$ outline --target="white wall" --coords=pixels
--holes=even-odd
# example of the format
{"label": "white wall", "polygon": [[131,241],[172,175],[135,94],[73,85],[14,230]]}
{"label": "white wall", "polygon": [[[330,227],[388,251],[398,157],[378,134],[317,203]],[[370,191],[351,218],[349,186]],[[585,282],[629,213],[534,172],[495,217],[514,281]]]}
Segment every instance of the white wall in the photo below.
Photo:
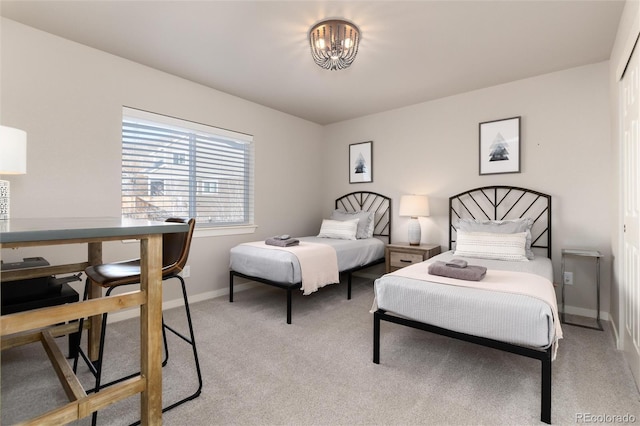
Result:
{"label": "white wall", "polygon": [[[422,219],[423,241],[440,244],[444,249],[448,247],[448,197],[464,190],[487,185],[500,184],[526,187],[551,194],[553,198],[553,257],[556,282],[560,282],[560,249],[567,247],[592,247],[604,252],[602,306],[605,311],[609,311],[609,280],[611,265],[610,235],[612,218],[609,205],[614,185],[611,175],[608,61],[518,81],[326,126],[325,206],[336,195],[353,190],[368,189],[393,197],[394,223],[392,241],[406,241],[408,218],[398,218],[398,200],[402,194],[429,194],[432,216]],[[483,122],[521,115],[521,173],[478,176],[478,123]],[[373,140],[373,184],[348,185],[347,169],[348,144]],[[594,268],[581,264],[575,266],[575,285],[567,290],[567,304],[576,308],[573,312],[595,314],[595,293]]]}
{"label": "white wall", "polygon": [[[255,174],[255,220],[258,228],[255,234],[237,236],[195,238],[190,257],[191,277],[187,281],[191,295],[209,295],[216,290],[225,291],[228,287],[229,248],[238,243],[284,233],[296,235],[311,233],[320,221],[322,183],[318,179],[322,166],[319,162],[308,160],[322,156],[322,127],[318,125],[49,34],[3,18],[1,24],[1,84],[0,114],[1,124],[26,130],[28,137],[28,174],[7,178],[11,183],[12,217],[120,216],[121,126],[122,105],[129,106],[254,135],[256,159]],[[42,255],[53,264],[86,256],[84,246],[50,249],[2,250],[2,258],[12,261],[30,255]],[[138,245],[118,243],[105,245],[104,261],[115,261],[138,256]],[[168,291],[165,298],[174,298],[175,292]]]}

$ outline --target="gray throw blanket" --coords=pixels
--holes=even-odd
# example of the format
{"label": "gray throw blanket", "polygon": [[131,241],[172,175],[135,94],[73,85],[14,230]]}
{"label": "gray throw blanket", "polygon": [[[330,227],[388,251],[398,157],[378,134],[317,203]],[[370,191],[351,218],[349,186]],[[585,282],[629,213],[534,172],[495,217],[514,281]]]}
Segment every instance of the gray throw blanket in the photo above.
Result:
{"label": "gray throw blanket", "polygon": [[467,265],[466,267],[454,266],[447,266],[446,262],[436,261],[429,265],[428,274],[458,279],[472,281],[480,281],[485,277],[487,269],[486,267],[474,265]]}
{"label": "gray throw blanket", "polygon": [[268,238],[265,242],[265,244],[270,245],[284,247],[288,247],[292,246],[299,245],[299,240],[294,238],[283,239],[273,238]]}

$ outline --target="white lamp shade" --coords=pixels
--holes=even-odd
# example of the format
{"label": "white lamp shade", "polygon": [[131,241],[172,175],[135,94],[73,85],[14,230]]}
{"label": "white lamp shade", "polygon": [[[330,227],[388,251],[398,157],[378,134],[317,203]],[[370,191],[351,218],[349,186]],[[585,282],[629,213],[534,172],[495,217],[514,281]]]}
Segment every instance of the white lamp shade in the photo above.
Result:
{"label": "white lamp shade", "polygon": [[421,217],[427,217],[430,213],[428,197],[423,195],[403,195],[400,200],[399,214],[400,216]]}
{"label": "white lamp shade", "polygon": [[0,126],[0,175],[11,174],[26,174],[27,144],[27,136],[25,131],[5,126]]}

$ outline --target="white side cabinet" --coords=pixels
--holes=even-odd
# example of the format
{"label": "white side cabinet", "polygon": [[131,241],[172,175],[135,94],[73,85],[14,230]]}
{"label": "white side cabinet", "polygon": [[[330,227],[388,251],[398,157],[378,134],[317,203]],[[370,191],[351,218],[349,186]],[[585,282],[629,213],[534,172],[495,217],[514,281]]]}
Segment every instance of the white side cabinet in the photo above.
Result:
{"label": "white side cabinet", "polygon": [[[562,291],[562,304],[561,323],[599,330],[603,330],[600,317],[600,259],[603,257],[599,251],[588,249],[561,249],[561,277],[562,283],[561,287]],[[597,315],[596,320],[597,326],[595,327],[580,324],[572,323],[565,321],[565,285],[564,281],[565,269],[565,259],[568,257],[584,257],[591,258],[595,261],[596,277],[596,291]]]}

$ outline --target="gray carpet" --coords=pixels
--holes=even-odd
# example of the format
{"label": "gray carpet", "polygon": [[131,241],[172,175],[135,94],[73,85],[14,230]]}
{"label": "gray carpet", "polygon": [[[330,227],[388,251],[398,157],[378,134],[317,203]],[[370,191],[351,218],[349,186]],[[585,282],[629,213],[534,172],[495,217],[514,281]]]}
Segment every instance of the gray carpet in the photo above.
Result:
{"label": "gray carpet", "polygon": [[[330,286],[310,296],[293,295],[293,325],[285,324],[285,291],[262,286],[237,294],[232,304],[224,297],[193,304],[192,308],[204,381],[201,397],[164,414],[164,425],[396,425],[433,424],[452,425],[540,424],[540,362],[526,358],[387,323],[382,324],[381,365],[372,364],[372,281],[359,277],[354,281],[353,300],[346,300],[346,284]],[[640,422],[639,395],[621,353],[616,350],[609,324],[605,322],[605,332],[565,325],[557,361],[553,365],[553,391],[552,420],[554,424],[576,424],[585,415],[630,415]],[[11,424],[65,403],[64,395],[40,345],[30,345],[2,352],[2,424]],[[137,342],[138,324],[135,319],[109,325],[105,375],[111,377],[134,371],[138,361]],[[195,389],[195,375],[190,365],[188,344],[170,337],[170,361],[164,369],[164,403],[169,403]],[[125,425],[138,419],[139,398],[130,398],[101,412],[97,420],[100,425]],[[181,308],[165,312],[168,324],[185,324]],[[81,380],[89,387],[91,380],[85,371]],[[60,346],[66,348],[66,339],[60,338]],[[86,418],[76,424],[91,424]]]}

